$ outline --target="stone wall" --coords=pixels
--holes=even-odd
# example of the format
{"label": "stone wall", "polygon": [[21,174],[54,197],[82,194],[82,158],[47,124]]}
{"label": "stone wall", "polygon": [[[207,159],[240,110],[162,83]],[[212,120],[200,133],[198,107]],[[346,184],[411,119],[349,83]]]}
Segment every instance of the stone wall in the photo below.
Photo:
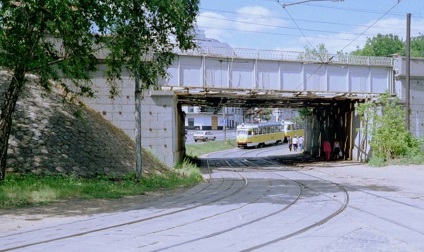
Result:
{"label": "stone wall", "polygon": [[[33,84],[29,83],[17,104],[9,144],[7,164],[7,169],[11,171],[56,174],[72,174],[84,176],[92,176],[103,174],[119,176],[134,170],[135,151],[134,142],[125,134],[102,117],[99,113],[87,108],[83,108],[64,100],[59,93],[47,93],[41,90]],[[6,87],[3,77],[1,87]]]}

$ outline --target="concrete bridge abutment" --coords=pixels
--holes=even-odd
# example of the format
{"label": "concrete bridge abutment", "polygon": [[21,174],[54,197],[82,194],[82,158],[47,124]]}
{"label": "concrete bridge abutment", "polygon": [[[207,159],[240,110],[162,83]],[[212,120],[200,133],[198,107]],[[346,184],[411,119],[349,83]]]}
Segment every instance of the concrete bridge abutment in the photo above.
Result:
{"label": "concrete bridge abutment", "polygon": [[157,157],[157,158],[170,167],[174,167],[176,163],[183,160],[185,154],[184,141],[184,115],[178,102],[174,92],[170,91],[144,90],[143,97],[141,103],[141,111],[142,115],[141,120],[142,129],[141,133],[142,137],[142,146],[146,149],[151,150]]}

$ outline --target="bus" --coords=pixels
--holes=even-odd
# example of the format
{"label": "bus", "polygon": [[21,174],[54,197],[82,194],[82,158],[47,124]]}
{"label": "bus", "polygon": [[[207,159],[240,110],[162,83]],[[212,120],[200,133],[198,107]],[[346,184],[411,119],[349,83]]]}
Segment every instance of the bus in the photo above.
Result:
{"label": "bus", "polygon": [[244,123],[237,126],[236,137],[237,146],[240,148],[248,148],[250,147],[259,148],[263,147],[267,145],[277,145],[282,143],[287,142],[289,137],[298,136],[303,135],[303,129],[295,129],[295,123],[288,121],[284,121],[280,122],[272,122],[253,124],[248,124]]}

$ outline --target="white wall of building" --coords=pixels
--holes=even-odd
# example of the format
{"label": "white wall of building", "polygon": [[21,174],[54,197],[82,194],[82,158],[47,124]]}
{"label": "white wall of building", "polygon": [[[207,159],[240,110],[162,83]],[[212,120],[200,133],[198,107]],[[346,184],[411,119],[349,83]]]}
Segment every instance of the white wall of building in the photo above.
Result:
{"label": "white wall of building", "polygon": [[[418,137],[424,137],[424,59],[420,58],[411,58],[410,65],[410,130],[412,134]],[[395,86],[395,92],[400,99],[405,102],[407,93],[406,92],[406,58],[401,56],[394,56]]]}
{"label": "white wall of building", "polygon": [[[185,124],[186,128],[191,129],[200,129],[209,130],[214,129],[214,125],[218,129],[223,129],[224,127],[229,128],[236,128],[240,124],[244,122],[243,111],[241,108],[229,107],[224,108],[225,110],[225,115],[221,110],[220,113],[206,112],[200,112],[200,107],[183,106],[182,109],[186,114],[185,119]],[[216,125],[212,124],[215,119],[216,121]]]}

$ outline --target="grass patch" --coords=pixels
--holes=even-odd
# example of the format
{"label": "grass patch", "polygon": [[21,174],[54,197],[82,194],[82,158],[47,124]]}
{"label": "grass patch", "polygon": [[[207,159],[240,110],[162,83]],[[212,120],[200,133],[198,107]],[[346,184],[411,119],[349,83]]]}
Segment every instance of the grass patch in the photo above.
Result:
{"label": "grass patch", "polygon": [[6,174],[5,180],[0,183],[0,208],[6,209],[26,206],[39,205],[62,200],[79,198],[82,199],[107,198],[118,198],[133,195],[140,195],[150,191],[167,190],[171,190],[183,187],[189,187],[197,184],[202,178],[200,171],[196,167],[186,165],[181,168],[157,175],[150,175],[137,180],[133,174],[123,177],[109,177],[103,176],[92,178],[83,178],[72,176],[52,176],[28,174],[24,175],[18,174]]}
{"label": "grass patch", "polygon": [[234,140],[226,139],[228,140],[220,141],[200,142],[198,143],[186,145],[186,152],[187,156],[189,156],[193,158],[197,158],[204,154],[230,149],[237,147],[237,144],[235,140]]}
{"label": "grass patch", "polygon": [[202,175],[194,160],[201,155],[217,151],[234,148],[236,147],[236,141],[230,139],[223,141],[216,141],[186,145],[187,154],[194,159],[187,158],[173,169],[168,169],[148,153],[143,153],[143,157],[146,165],[149,165],[148,175],[144,175],[141,179],[136,179],[135,174],[131,174],[123,177],[99,176],[91,178],[84,178],[75,176],[57,175],[49,175],[21,174],[7,173],[4,181],[0,181],[0,209],[7,209],[21,207],[47,204],[53,202],[71,199],[119,198],[127,196],[141,195],[148,192],[163,190],[171,190],[179,188],[190,187],[195,185],[202,181]]}
{"label": "grass patch", "polygon": [[369,159],[368,163],[370,166],[377,167],[381,167],[391,165],[415,165],[424,164],[424,153],[423,151],[419,151],[417,152],[411,152],[404,156],[388,160],[383,159],[385,158],[380,157],[376,157],[374,156]]}

